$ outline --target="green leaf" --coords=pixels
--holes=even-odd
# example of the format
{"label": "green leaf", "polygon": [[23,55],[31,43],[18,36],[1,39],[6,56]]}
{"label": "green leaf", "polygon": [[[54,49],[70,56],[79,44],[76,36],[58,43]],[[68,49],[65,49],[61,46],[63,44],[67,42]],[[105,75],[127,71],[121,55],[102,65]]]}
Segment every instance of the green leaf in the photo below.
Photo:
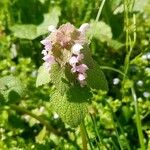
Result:
{"label": "green leaf", "polygon": [[24,90],[23,86],[20,81],[20,80],[13,76],[5,76],[7,77],[0,78],[0,96],[2,99],[1,103],[2,101],[2,103],[5,102],[3,103],[8,102],[14,102],[19,99],[24,95]]}
{"label": "green leaf", "polygon": [[78,83],[77,85],[71,86],[69,90],[66,92],[68,100],[70,101],[79,102],[79,103],[87,101],[86,102],[92,97],[91,91],[90,93],[90,88],[86,87],[87,86],[83,87],[81,87]]}
{"label": "green leaf", "polygon": [[80,93],[78,93],[74,92],[75,97],[72,96],[73,99],[69,99],[67,94],[61,95],[59,92],[55,91],[54,94],[51,95],[50,100],[51,100],[50,102],[52,110],[56,112],[61,117],[63,121],[72,127],[77,127],[81,122],[84,118],[87,111],[86,106],[87,108],[87,102],[86,98],[84,101],[78,101],[82,99],[83,100],[80,96]]}
{"label": "green leaf", "polygon": [[108,90],[108,86],[107,81],[104,74],[101,70],[99,65],[95,63],[91,69],[87,70],[87,85],[92,88],[95,89],[99,90],[100,89],[107,91]]}
{"label": "green leaf", "polygon": [[37,35],[42,35],[47,33],[48,31],[48,26],[51,25],[57,26],[57,25],[59,21],[59,17],[61,13],[60,7],[53,7],[49,13],[45,14],[44,15],[44,21],[38,26],[37,27]]}
{"label": "green leaf", "polygon": [[58,7],[52,7],[54,8],[50,9],[50,12],[46,14],[44,14],[44,18],[43,22],[39,25],[29,24],[15,24],[14,26],[10,27],[10,30],[13,32],[14,36],[22,39],[27,39],[32,40],[36,38],[41,35],[46,34],[48,31],[48,27],[49,25],[53,25],[56,26],[58,24],[59,20],[60,12],[60,8]]}
{"label": "green leaf", "polygon": [[106,23],[102,21],[96,22],[92,21],[94,22],[91,22],[89,31],[88,32],[88,36],[92,36],[91,35],[95,38],[101,41],[102,42],[108,41],[108,40],[112,39],[112,32],[110,26],[106,24]]}
{"label": "green leaf", "polygon": [[104,74],[101,70],[99,65],[94,61],[91,55],[90,51],[88,47],[84,47],[83,51],[81,52],[83,52],[85,57],[84,58],[83,64],[84,62],[88,67],[89,69],[87,71],[87,77],[86,82],[87,80],[87,85],[91,88],[99,90],[101,90],[99,89],[107,91],[108,90],[108,86],[107,81]]}
{"label": "green leaf", "polygon": [[56,64],[52,65],[52,67],[50,73],[50,79],[52,83],[53,83],[55,87],[59,92],[60,94],[64,94],[64,92],[68,92],[67,91],[70,87],[71,86],[71,82],[73,82],[73,80],[72,75],[70,69],[69,71],[67,67],[68,66],[64,67],[59,66],[61,65]]}
{"label": "green leaf", "polygon": [[38,74],[36,82],[36,87],[37,87],[50,82],[50,75],[49,70],[46,69],[45,66],[41,66],[38,71]]}
{"label": "green leaf", "polygon": [[22,39],[27,39],[31,40],[36,38],[37,36],[37,31],[36,26],[32,24],[28,25],[19,25],[17,24],[13,26],[9,29],[14,33],[14,36]]}

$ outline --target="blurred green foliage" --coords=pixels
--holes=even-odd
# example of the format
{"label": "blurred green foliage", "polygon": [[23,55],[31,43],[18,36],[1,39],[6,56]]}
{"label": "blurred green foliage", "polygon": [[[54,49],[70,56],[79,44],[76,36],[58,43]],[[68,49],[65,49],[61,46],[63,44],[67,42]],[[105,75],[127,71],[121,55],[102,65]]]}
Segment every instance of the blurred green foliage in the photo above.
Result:
{"label": "blurred green foliage", "polygon": [[[94,22],[99,8],[100,2],[96,0],[36,0],[1,0],[0,3],[0,89],[0,150],[28,150],[33,149],[37,150],[62,149],[66,149],[70,150],[77,149],[81,149],[81,139],[78,127],[74,129],[63,123],[59,116],[52,112],[49,96],[51,97],[53,92],[53,88],[51,84],[36,88],[36,84],[37,70],[42,63],[41,54],[42,47],[40,41],[47,33],[47,27],[52,24],[58,26],[63,23],[70,22],[79,27],[82,23],[87,22],[91,23],[91,27],[89,34],[93,34],[93,38],[90,45],[92,56],[103,69],[106,66],[123,71],[126,52],[125,47],[125,29],[123,0],[107,0],[103,9],[100,21],[95,26]],[[134,102],[131,93],[130,88],[134,85],[137,96],[144,138],[146,149],[150,149],[150,61],[150,0],[132,0],[129,4],[129,34],[133,34],[133,12],[136,16],[136,31],[137,35],[135,45],[131,55],[128,73],[123,86],[122,85],[123,76],[117,72],[110,70],[103,70],[108,81],[109,87],[109,91],[107,92],[94,90],[90,106],[88,110],[89,114],[86,118],[85,121],[89,137],[94,149],[115,150],[119,149],[118,136],[123,146],[123,150],[127,148],[125,137],[126,137],[132,150],[140,149],[140,145],[137,132],[135,117]],[[39,120],[24,113],[15,109],[12,104],[25,108],[38,116]],[[4,78],[9,75],[14,76],[16,83],[2,83]],[[46,128],[40,120],[42,118],[47,121],[55,130],[53,131]],[[11,89],[20,94],[20,97],[11,96],[9,100],[7,98]],[[20,84],[22,83],[25,90],[20,89]],[[6,95],[5,102],[3,96]],[[58,97],[58,101],[62,101]],[[98,135],[96,130],[98,130]]]}

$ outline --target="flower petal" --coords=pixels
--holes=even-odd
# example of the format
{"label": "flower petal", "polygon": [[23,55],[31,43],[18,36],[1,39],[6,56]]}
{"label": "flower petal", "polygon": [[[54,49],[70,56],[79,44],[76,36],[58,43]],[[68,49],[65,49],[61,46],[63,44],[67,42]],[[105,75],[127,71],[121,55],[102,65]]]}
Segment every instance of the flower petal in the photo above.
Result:
{"label": "flower petal", "polygon": [[86,75],[81,73],[79,74],[78,75],[78,80],[81,81],[85,80],[86,79]]}
{"label": "flower petal", "polygon": [[73,56],[72,56],[69,61],[70,66],[71,65],[75,65],[74,64],[78,63],[78,61],[77,57]]}
{"label": "flower petal", "polygon": [[77,55],[80,54],[80,50],[83,49],[82,45],[78,43],[77,43],[73,45],[72,50],[73,54]]}
{"label": "flower petal", "polygon": [[90,25],[87,23],[83,23],[85,24],[82,24],[78,30],[83,33],[84,33],[89,29]]}
{"label": "flower petal", "polygon": [[78,66],[77,65],[76,70],[80,73],[85,73],[88,68],[87,65],[83,64],[82,64]]}

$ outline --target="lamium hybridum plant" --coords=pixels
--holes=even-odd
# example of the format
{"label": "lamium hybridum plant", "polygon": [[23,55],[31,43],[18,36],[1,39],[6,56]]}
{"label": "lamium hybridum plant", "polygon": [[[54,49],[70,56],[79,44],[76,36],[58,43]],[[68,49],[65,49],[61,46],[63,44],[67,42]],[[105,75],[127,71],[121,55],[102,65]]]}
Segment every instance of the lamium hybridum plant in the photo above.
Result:
{"label": "lamium hybridum plant", "polygon": [[88,23],[82,24],[80,28],[78,29],[70,23],[62,24],[57,30],[54,26],[49,26],[48,29],[50,33],[45,39],[40,42],[44,45],[44,50],[42,50],[43,57],[44,63],[39,69],[36,84],[36,86],[40,86],[44,84],[52,83],[54,87],[53,93],[50,94],[50,101],[52,110],[56,112],[60,116],[64,122],[73,127],[77,127],[81,122],[84,118],[87,111],[87,105],[90,104],[90,99],[92,95],[91,90],[94,89],[100,90],[98,89],[107,90],[107,82],[103,73],[100,69],[100,67],[93,59],[89,47],[89,42],[86,33],[88,31],[89,25]]}

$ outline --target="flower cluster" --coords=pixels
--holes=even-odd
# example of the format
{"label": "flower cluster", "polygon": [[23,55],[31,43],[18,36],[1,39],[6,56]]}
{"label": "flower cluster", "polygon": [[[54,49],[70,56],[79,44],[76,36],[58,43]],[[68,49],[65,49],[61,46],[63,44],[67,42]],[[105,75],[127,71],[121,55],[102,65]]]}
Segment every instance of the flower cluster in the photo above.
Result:
{"label": "flower cluster", "polygon": [[83,49],[82,45],[81,45],[78,43],[77,43],[73,45],[72,50],[73,55],[72,56],[69,61],[69,63],[72,67],[71,71],[74,73],[77,73],[77,77],[78,75],[77,79],[79,80],[81,86],[83,86],[87,83],[86,82],[85,80],[87,75],[86,76],[86,71],[88,68],[86,64],[81,63],[82,59],[84,59],[84,55],[82,54],[80,50]]}
{"label": "flower cluster", "polygon": [[44,50],[42,50],[42,54],[44,55],[43,60],[45,61],[44,63],[45,67],[49,70],[51,69],[52,64],[57,63],[59,63],[61,66],[67,64],[65,63],[69,63],[71,66],[71,72],[76,74],[77,76],[78,81],[79,81],[81,86],[83,86],[86,84],[86,80],[87,74],[86,76],[86,71],[88,68],[88,66],[87,65],[82,63],[83,58],[84,60],[84,54],[80,51],[82,50],[84,45],[87,44],[87,40],[85,35],[86,31],[89,27],[89,24],[86,23],[82,25],[81,26],[79,29],[77,29],[72,25],[69,23],[67,23],[61,26],[57,29],[53,26],[49,26],[48,29],[51,32],[50,35],[40,42],[44,45]]}

